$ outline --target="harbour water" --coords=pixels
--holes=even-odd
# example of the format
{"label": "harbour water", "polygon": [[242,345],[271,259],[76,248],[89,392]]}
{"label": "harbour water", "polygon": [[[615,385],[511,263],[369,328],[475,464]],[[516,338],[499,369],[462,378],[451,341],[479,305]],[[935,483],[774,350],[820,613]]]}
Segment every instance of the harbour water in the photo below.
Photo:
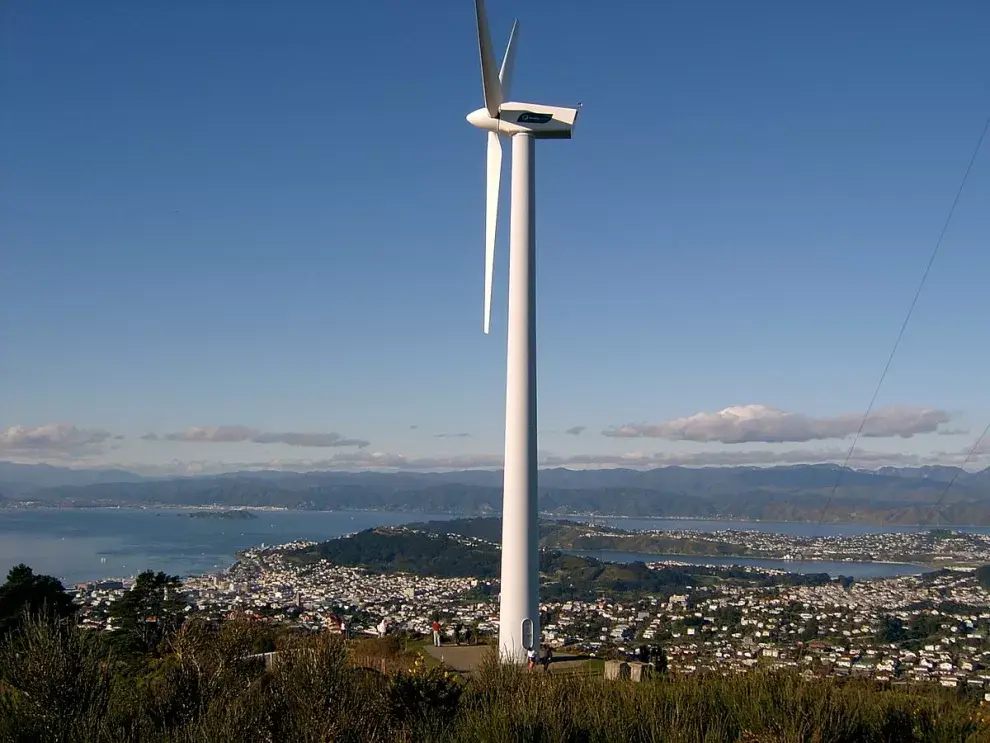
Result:
{"label": "harbour water", "polygon": [[108,577],[126,577],[149,569],[182,576],[216,571],[230,566],[236,559],[236,552],[265,543],[274,544],[298,540],[321,541],[377,526],[446,519],[450,516],[415,513],[357,512],[253,511],[257,519],[220,519],[190,518],[188,509],[68,509],[0,510],[0,582],[12,565],[23,562],[39,572],[59,577],[65,585]]}
{"label": "harbour water", "polygon": [[[68,509],[0,510],[0,580],[14,564],[24,562],[39,572],[57,576],[67,585],[108,577],[126,577],[148,569],[179,575],[201,574],[229,567],[236,559],[235,552],[264,543],[272,544],[298,540],[324,540],[376,526],[449,519],[449,515],[384,512],[356,512],[254,511],[256,519],[235,520],[190,518],[188,509]],[[674,519],[598,519],[624,529],[692,529],[710,531],[732,528],[805,535],[848,535],[887,531],[908,531],[912,528],[883,528],[860,525],[772,524],[753,522],[693,521]],[[915,566],[897,566],[884,563],[823,563],[760,559],[668,556],[674,560],[712,564],[751,564],[797,572],[825,572],[860,577],[885,576],[921,571]],[[663,556],[597,552],[593,556],[614,561],[655,560]]]}

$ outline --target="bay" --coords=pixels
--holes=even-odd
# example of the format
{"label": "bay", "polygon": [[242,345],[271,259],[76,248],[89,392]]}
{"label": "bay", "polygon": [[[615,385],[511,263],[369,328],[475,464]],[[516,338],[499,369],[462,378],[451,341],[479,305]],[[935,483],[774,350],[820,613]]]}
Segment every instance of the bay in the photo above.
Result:
{"label": "bay", "polygon": [[450,519],[449,515],[385,512],[307,511],[251,511],[259,518],[242,520],[190,518],[191,510],[110,508],[106,509],[0,509],[0,582],[11,566],[24,562],[37,572],[57,576],[68,587],[80,582],[112,577],[128,577],[148,569],[181,576],[206,573],[229,567],[236,559],[235,552],[265,543],[276,544],[298,540],[321,541],[373,527],[425,521]]}
{"label": "bay", "polygon": [[[322,541],[376,526],[451,519],[451,515],[398,512],[297,511],[253,511],[258,519],[240,520],[190,518],[188,509],[111,508],[107,509],[0,509],[0,581],[12,565],[24,562],[39,572],[58,577],[67,585],[110,577],[128,577],[147,569],[183,576],[216,571],[231,566],[238,551],[264,543],[273,544],[297,540]],[[839,524],[736,522],[676,519],[593,519],[624,529],[690,529],[709,532],[727,529],[750,530],[808,536],[850,535],[914,530],[918,527],[873,527],[860,524]],[[749,564],[795,572],[825,572],[863,578],[923,572],[918,566],[896,566],[886,563],[788,561],[756,558],[672,556],[668,559],[701,564]],[[609,561],[656,560],[664,556],[617,552],[594,551],[587,554]],[[989,532],[986,528],[973,528],[966,531]]]}

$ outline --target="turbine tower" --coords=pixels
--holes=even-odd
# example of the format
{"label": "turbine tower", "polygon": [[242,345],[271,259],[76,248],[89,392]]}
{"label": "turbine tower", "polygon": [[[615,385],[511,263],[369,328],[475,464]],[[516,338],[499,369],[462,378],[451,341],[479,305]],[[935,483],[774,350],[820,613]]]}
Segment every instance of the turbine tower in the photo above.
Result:
{"label": "turbine tower", "polygon": [[496,229],[502,158],[501,137],[510,137],[512,146],[507,364],[499,645],[502,661],[522,663],[528,651],[540,643],[537,459],[536,296],[535,277],[535,141],[539,139],[570,139],[579,109],[510,101],[509,95],[518,26],[518,20],[513,25],[500,70],[496,68],[483,0],[475,0],[475,6],[485,106],[466,116],[469,123],[488,132],[485,265],[484,332],[489,333]]}

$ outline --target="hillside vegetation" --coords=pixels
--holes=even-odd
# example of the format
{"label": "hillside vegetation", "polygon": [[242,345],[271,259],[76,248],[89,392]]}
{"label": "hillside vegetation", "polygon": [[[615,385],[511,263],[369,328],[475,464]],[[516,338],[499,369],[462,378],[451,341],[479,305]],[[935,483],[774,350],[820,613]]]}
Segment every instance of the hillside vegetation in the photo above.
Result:
{"label": "hillside vegetation", "polygon": [[[267,625],[231,619],[216,627],[191,618],[144,656],[118,657],[102,635],[64,624],[31,620],[0,642],[0,741],[60,741],[64,743],[247,743],[277,741],[500,743],[507,741],[733,743],[953,743],[985,741],[990,731],[978,703],[959,693],[936,688],[889,690],[864,682],[806,681],[791,675],[752,674],[733,677],[662,678],[642,684],[611,682],[591,675],[530,674],[490,663],[465,682],[439,666],[427,666],[397,640],[345,642],[336,634],[276,634]],[[280,650],[270,668],[251,654],[266,646]]]}
{"label": "hillside vegetation", "polygon": [[[356,567],[379,573],[401,572],[443,578],[463,577],[491,581],[498,577],[500,568],[500,549],[486,538],[501,528],[499,519],[467,519],[452,522],[440,521],[404,527],[384,527],[365,530],[352,535],[285,552],[285,559],[301,566],[324,559],[341,566]],[[787,584],[820,584],[831,580],[827,574],[784,574],[770,576],[752,573],[737,567],[680,566],[655,569],[641,563],[617,564],[543,548],[540,553],[541,595],[546,598],[565,599],[594,599],[601,591],[613,596],[648,593],[667,596],[682,592],[688,585],[704,585],[716,577],[754,585]],[[557,529],[569,530],[574,526],[551,523],[541,524],[541,535],[553,535]]]}

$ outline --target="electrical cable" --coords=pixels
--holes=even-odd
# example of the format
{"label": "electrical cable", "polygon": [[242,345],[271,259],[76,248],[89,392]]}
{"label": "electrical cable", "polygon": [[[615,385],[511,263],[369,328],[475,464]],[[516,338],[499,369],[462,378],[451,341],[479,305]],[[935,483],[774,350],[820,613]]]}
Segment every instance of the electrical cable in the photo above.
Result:
{"label": "electrical cable", "polygon": [[965,458],[953,475],[946,484],[935,504],[931,508],[927,517],[918,524],[918,532],[927,525],[931,526],[931,520],[937,510],[943,503],[950,490],[973,456],[978,450],[983,441],[990,432],[990,425],[989,423],[969,450]]}
{"label": "electrical cable", "polygon": [[849,449],[838,472],[837,478],[823,507],[816,531],[822,526],[854,452],[878,397],[928,278],[942,245],[949,226],[990,127],[990,115],[985,122],[939,235],[891,350],[867,408]]}

